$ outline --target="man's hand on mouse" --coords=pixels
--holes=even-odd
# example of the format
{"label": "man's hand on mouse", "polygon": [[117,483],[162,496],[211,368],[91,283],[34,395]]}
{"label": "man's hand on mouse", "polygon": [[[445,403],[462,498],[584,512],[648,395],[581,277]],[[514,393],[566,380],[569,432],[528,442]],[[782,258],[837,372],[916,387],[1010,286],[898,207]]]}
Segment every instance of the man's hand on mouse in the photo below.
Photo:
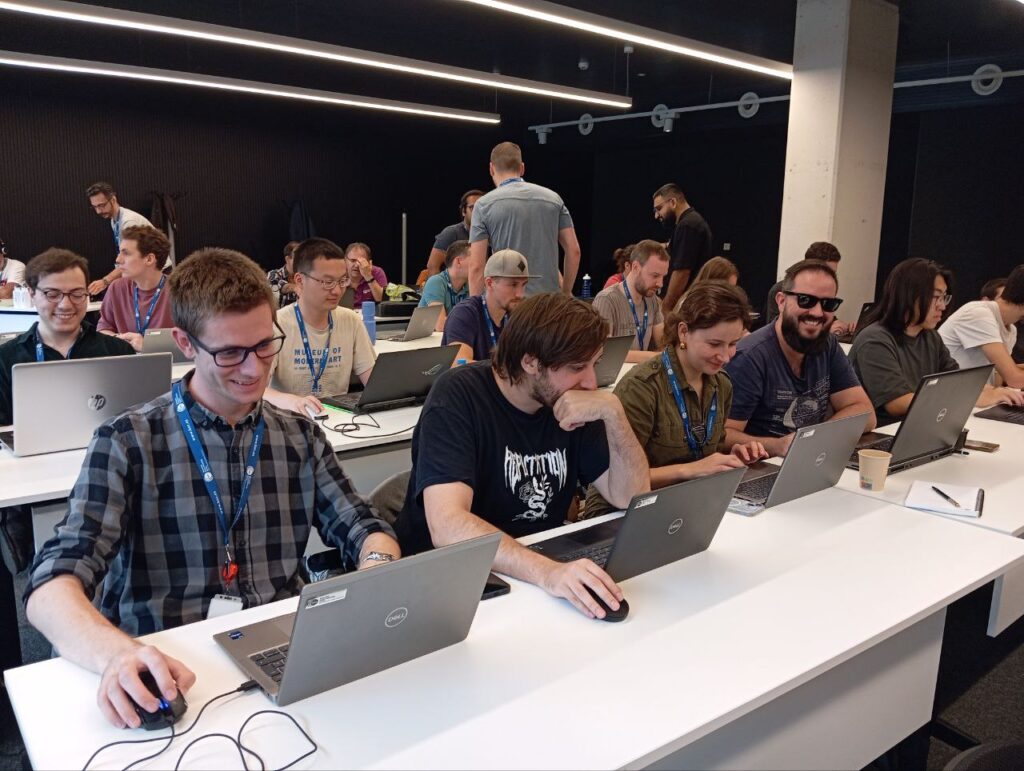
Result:
{"label": "man's hand on mouse", "polygon": [[589,559],[581,559],[566,563],[553,562],[541,585],[549,594],[567,599],[572,605],[589,618],[605,618],[605,611],[590,594],[585,587],[589,586],[614,611],[623,599],[622,591],[606,572]]}
{"label": "man's hand on mouse", "polygon": [[140,671],[149,670],[167,702],[173,700],[179,691],[184,695],[196,681],[196,675],[181,662],[163,653],[155,647],[142,645],[132,641],[131,646],[116,653],[109,660],[101,675],[100,685],[97,694],[97,703],[101,711],[110,723],[117,727],[137,728],[142,724],[133,705],[138,704],[144,711],[153,712],[159,709],[159,702],[139,678]]}

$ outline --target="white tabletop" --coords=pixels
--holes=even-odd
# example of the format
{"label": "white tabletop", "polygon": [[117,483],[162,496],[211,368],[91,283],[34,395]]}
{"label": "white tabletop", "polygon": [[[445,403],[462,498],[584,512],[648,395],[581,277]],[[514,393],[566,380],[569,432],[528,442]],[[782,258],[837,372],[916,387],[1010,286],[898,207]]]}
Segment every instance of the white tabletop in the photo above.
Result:
{"label": "white tabletop", "polygon": [[[322,746],[306,767],[433,768],[613,768],[650,762],[748,713],[925,618],[1024,559],[1024,542],[830,489],[749,518],[727,515],[710,551],[622,583],[632,611],[621,625],[592,621],[537,588],[514,581],[511,594],[482,603],[466,642],[287,707]],[[93,703],[98,677],[57,658],[7,672],[7,686],[34,768],[80,767],[97,746],[120,738],[149,738],[107,727]],[[244,678],[209,638],[213,633],[292,609],[295,600],[154,635],[152,641],[193,668],[200,679],[190,695],[189,718],[211,697],[237,686]],[[250,694],[210,707],[195,733],[236,732],[245,716],[272,705],[260,694]],[[275,767],[298,755],[300,742],[289,724],[269,721],[249,738]],[[190,755],[190,767],[235,766],[237,759],[227,747],[211,743]],[[121,747],[106,754],[101,767],[121,767],[145,753]],[[54,726],[61,726],[60,741],[54,741]]]}

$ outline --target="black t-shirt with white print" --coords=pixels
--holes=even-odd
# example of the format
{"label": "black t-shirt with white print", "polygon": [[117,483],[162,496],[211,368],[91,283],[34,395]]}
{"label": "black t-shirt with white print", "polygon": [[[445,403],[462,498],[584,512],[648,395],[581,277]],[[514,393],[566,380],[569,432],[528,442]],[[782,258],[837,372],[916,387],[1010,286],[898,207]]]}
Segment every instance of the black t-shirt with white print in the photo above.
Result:
{"label": "black t-shirt with white print", "polygon": [[454,368],[440,377],[431,389],[412,439],[413,466],[404,508],[395,526],[404,555],[433,548],[423,506],[423,489],[435,485],[462,481],[474,490],[471,512],[516,538],[562,525],[579,481],[586,486],[602,475],[608,468],[609,456],[604,423],[596,420],[573,431],[562,430],[549,407],[530,415],[516,408],[500,392],[488,361]]}

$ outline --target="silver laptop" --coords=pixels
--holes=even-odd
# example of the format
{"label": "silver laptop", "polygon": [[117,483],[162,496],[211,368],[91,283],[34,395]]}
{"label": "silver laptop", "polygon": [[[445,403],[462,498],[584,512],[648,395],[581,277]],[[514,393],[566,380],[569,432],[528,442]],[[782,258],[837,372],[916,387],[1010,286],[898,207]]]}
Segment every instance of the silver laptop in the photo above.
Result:
{"label": "silver laptop", "polygon": [[379,339],[397,342],[408,342],[426,337],[433,334],[444,305],[433,305],[435,306],[416,307],[404,332],[392,335],[379,335]]}
{"label": "silver laptop", "polygon": [[19,364],[12,366],[13,432],[0,432],[0,442],[18,457],[87,447],[96,427],[135,405],[144,403],[168,392],[171,379],[171,355],[159,353]]}
{"label": "silver laptop", "polygon": [[467,636],[500,542],[501,533],[492,534],[305,586],[301,593],[297,612],[217,634],[213,638],[248,676],[256,682],[278,706],[283,706],[348,683],[462,641]]}
{"label": "silver laptop", "polygon": [[850,454],[863,432],[869,418],[868,412],[836,420],[829,421],[798,429],[787,454],[781,465],[759,462],[748,468],[729,508],[736,513],[751,514],[835,486],[845,467]]}
{"label": "silver laptop", "polygon": [[186,363],[191,363],[192,360],[188,359],[175,342],[170,328],[148,329],[143,339],[142,353],[171,353],[173,364]]}
{"label": "silver laptop", "polygon": [[618,377],[627,356],[636,337],[632,335],[609,337],[605,341],[602,355],[595,366],[595,373],[598,389],[613,385]]}
{"label": "silver laptop", "polygon": [[[951,454],[956,446],[966,422],[993,369],[991,365],[932,374],[923,377],[919,383],[907,412],[894,436],[872,432],[861,438],[855,448],[884,450],[892,454],[889,473],[906,470]],[[859,469],[859,456],[855,450],[848,460],[848,468]]]}
{"label": "silver laptop", "polygon": [[635,496],[630,503],[624,517],[608,521],[533,544],[529,548],[559,562],[588,558],[603,568],[616,581],[622,581],[706,550],[712,542],[745,469],[741,468],[691,480]]}

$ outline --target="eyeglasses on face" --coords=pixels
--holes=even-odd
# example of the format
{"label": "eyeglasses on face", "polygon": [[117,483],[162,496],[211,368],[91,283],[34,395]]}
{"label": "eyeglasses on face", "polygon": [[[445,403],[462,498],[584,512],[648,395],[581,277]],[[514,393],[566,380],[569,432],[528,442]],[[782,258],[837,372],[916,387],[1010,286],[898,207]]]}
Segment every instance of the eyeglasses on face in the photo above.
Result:
{"label": "eyeglasses on face", "polygon": [[949,305],[953,299],[951,294],[947,293],[945,294],[935,294],[933,297],[933,302],[941,306],[945,307]]}
{"label": "eyeglasses on face", "polygon": [[321,279],[313,276],[307,273],[300,273],[305,277],[321,285],[324,290],[330,291],[337,287],[348,287],[351,283],[350,275],[347,274],[343,277],[339,279]]}
{"label": "eyeglasses on face", "polygon": [[822,298],[811,294],[788,291],[783,291],[783,294],[794,297],[799,308],[807,310],[812,308],[819,304],[821,305],[823,311],[827,313],[833,313],[838,310],[843,301],[841,298]]}
{"label": "eyeglasses on face", "polygon": [[79,304],[88,300],[89,295],[87,289],[76,289],[66,292],[60,290],[55,288],[42,288],[35,290],[42,294],[48,302],[56,304],[60,303],[64,297],[69,298],[73,303]]}
{"label": "eyeglasses on face", "polygon": [[668,198],[661,203],[653,206],[653,212],[655,215],[659,214],[661,210],[670,202],[674,200],[673,198]]}
{"label": "eyeglasses on face", "polygon": [[258,359],[269,359],[279,353],[283,346],[285,340],[285,336],[282,329],[275,320],[275,326],[281,334],[260,342],[253,346],[247,347],[229,347],[215,350],[211,349],[201,342],[192,334],[186,333],[193,345],[211,355],[216,365],[220,367],[232,367],[241,365],[248,357],[250,353],[255,354]]}

